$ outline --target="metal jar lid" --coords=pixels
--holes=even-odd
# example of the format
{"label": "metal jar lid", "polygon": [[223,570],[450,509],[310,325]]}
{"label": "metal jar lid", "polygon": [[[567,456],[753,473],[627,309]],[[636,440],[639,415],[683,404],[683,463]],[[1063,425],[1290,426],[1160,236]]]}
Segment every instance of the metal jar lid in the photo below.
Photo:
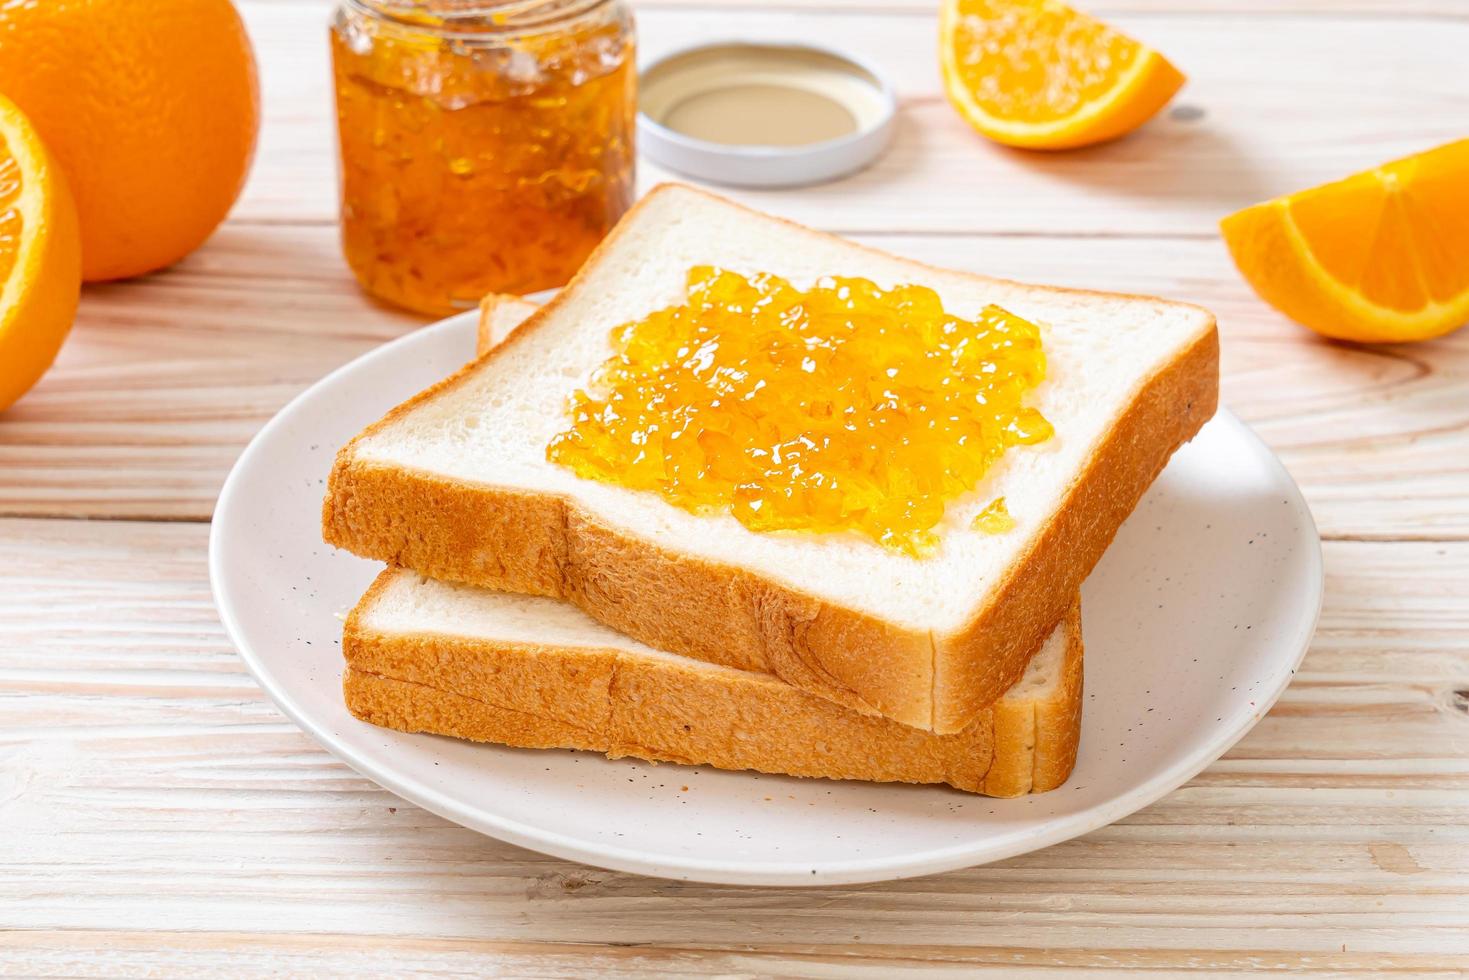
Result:
{"label": "metal jar lid", "polygon": [[811,45],[729,41],[682,49],[658,59],[640,72],[638,131],[641,151],[658,164],[693,177],[724,184],[757,187],[791,186],[825,181],[860,170],[881,154],[891,137],[898,105],[891,85],[876,69],[842,52]]}

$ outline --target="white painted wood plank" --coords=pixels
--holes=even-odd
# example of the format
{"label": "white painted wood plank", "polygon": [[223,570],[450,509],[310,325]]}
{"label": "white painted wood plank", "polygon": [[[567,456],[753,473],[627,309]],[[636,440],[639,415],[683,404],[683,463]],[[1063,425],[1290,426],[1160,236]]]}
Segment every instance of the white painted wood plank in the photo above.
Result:
{"label": "white painted wood plank", "polygon": [[[373,304],[358,292],[340,258],[333,228],[235,225],[222,230],[207,247],[172,271],[137,282],[87,288],[75,333],[41,386],[0,419],[0,513],[207,519],[228,467],[255,431],[291,396],[338,365],[422,322]],[[1469,537],[1469,344],[1469,332],[1424,345],[1370,348],[1328,343],[1286,321],[1259,302],[1238,277],[1219,242],[1204,240],[881,235],[861,239],[923,261],[1035,281],[1165,295],[1201,303],[1219,315],[1223,338],[1225,402],[1251,422],[1301,482],[1324,534],[1340,537]]]}
{"label": "white painted wood plank", "polygon": [[[1023,153],[996,146],[971,132],[940,96],[933,7],[883,13],[819,10],[752,10],[721,6],[709,9],[648,8],[639,19],[643,58],[703,39],[817,38],[865,56],[890,72],[904,100],[903,119],[895,145],[877,165],[845,181],[787,191],[735,191],[742,200],[836,231],[1057,232],[1214,235],[1219,217],[1257,200],[1318,183],[1464,135],[1469,93],[1462,84],[1462,52],[1469,48],[1469,20],[1408,16],[1335,18],[1224,14],[1118,13],[1117,22],[1169,54],[1192,79],[1176,102],[1189,113],[1167,113],[1133,137],[1109,146],[1062,154]],[[323,4],[252,5],[246,12],[264,67],[265,120],[257,166],[234,218],[255,221],[333,221],[336,207],[331,85],[326,56]],[[645,161],[642,186],[671,176]]]}
{"label": "white painted wood plank", "polygon": [[[987,868],[876,886],[798,890],[719,888],[596,871],[494,842],[408,806],[335,762],[273,710],[242,672],[209,611],[202,525],[6,520],[0,529],[0,801],[0,929],[165,932],[164,936],[118,940],[122,963],[159,957],[221,969],[206,953],[260,932],[286,962],[309,964],[279,933],[381,936],[347,964],[440,963],[437,941],[649,944],[799,950],[819,963],[853,954],[870,959],[931,957],[961,962],[1034,962],[1063,950],[1073,965],[1243,967],[1251,957],[1284,964],[1389,962],[1346,957],[1393,953],[1427,966],[1469,942],[1469,698],[1457,693],[1469,671],[1469,608],[1461,601],[1469,544],[1339,542],[1328,547],[1329,595],[1315,647],[1282,703],[1224,759],[1186,787],[1129,819],[1076,841]],[[50,963],[78,963],[41,934],[22,948]],[[710,960],[753,972],[798,965],[779,958]],[[612,969],[653,971],[657,961],[590,960]],[[535,951],[492,949],[511,972]],[[572,968],[550,949],[545,970]]]}
{"label": "white painted wood plank", "polygon": [[[1166,117],[1118,146],[1057,158],[1010,154],[969,135],[937,95],[930,0],[777,0],[707,5],[657,0],[638,4],[646,52],[702,36],[820,37],[881,60],[905,95],[905,139],[874,171],[823,189],[744,196],[751,202],[933,262],[1043,281],[1168,294],[1205,303],[1222,317],[1226,396],[1288,461],[1328,535],[1328,595],[1320,633],[1297,681],[1253,733],[1186,788],[1119,825],[1002,865],[891,885],[789,892],[677,884],[583,868],[489,841],[403,804],[331,760],[265,701],[220,633],[203,575],[203,526],[0,520],[0,867],[0,975],[646,975],[695,973],[889,976],[898,970],[967,975],[984,968],[1242,973],[1262,969],[1453,975],[1469,947],[1469,542],[1377,538],[1469,538],[1469,338],[1373,351],[1317,342],[1260,306],[1233,274],[1212,232],[1219,212],[1463,133],[1465,0],[1107,0],[1091,7],[1161,47],[1194,77],[1179,103],[1205,110],[1197,121]],[[264,70],[267,118],[258,166],[234,224],[180,268],[144,281],[88,289],[76,336],[40,389],[0,421],[0,512],[205,518],[232,457],[275,407],[330,368],[420,322],[370,304],[353,289],[334,244],[330,101],[321,0],[244,0]]]}
{"label": "white painted wood plank", "polygon": [[1382,955],[1334,950],[1302,954],[1255,950],[1150,951],[1113,949],[1047,950],[1013,947],[891,946],[845,943],[835,947],[796,944],[739,951],[682,946],[513,943],[456,939],[410,939],[329,935],[175,932],[37,931],[12,934],[0,951],[0,975],[23,971],[52,976],[101,977],[151,975],[161,968],[170,977],[227,978],[260,974],[323,977],[537,977],[560,978],[716,975],[723,977],[837,977],[888,980],[900,969],[903,975],[968,977],[981,973],[1013,976],[1016,969],[1044,968],[1047,976],[1098,976],[1103,970],[1148,971],[1148,976],[1177,975],[1244,976],[1267,970],[1294,972],[1327,971],[1336,976],[1455,976],[1460,962],[1451,955],[1415,954]]}

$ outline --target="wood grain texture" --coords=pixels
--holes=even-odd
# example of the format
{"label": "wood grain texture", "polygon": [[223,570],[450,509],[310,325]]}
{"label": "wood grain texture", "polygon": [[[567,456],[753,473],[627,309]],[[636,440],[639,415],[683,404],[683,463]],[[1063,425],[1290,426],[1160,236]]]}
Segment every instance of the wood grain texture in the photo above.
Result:
{"label": "wood grain texture", "polygon": [[[851,180],[798,191],[737,194],[752,203],[937,263],[1029,279],[1155,293],[1197,301],[1219,312],[1225,331],[1226,401],[1255,424],[1303,483],[1326,533],[1338,536],[1469,537],[1469,506],[1459,488],[1469,466],[1469,406],[1457,392],[1465,383],[1469,341],[1461,337],[1411,348],[1353,348],[1319,342],[1260,305],[1239,279],[1213,235],[1216,216],[1257,197],[1318,180],[1453,134],[1469,107],[1454,66],[1469,41],[1469,26],[1410,17],[1325,19],[1167,14],[1148,22],[1197,49],[1196,84],[1219,103],[1200,121],[1159,120],[1132,139],[1088,153],[1049,156],[1002,151],[970,133],[937,95],[930,15],[720,9],[704,12],[652,8],[641,19],[647,50],[702,36],[823,36],[889,64],[908,98],[904,131],[884,162]],[[257,168],[235,217],[206,247],[174,269],[140,281],[87,288],[75,333],[43,384],[0,421],[0,514],[206,519],[227,468],[254,431],[291,396],[333,367],[422,321],[372,304],[355,289],[335,242],[329,83],[323,38],[326,5],[312,3],[251,3],[244,8],[261,54],[266,116]],[[1390,488],[1359,481],[1361,460],[1371,456],[1399,475]],[[1277,74],[1238,79],[1242,45]]]}
{"label": "wood grain texture", "polygon": [[[902,230],[943,232],[1215,235],[1218,218],[1249,204],[1463,136],[1469,94],[1457,81],[1462,51],[1469,47],[1469,19],[1392,15],[1333,18],[1171,12],[1118,14],[1117,23],[1165,51],[1191,78],[1169,111],[1125,141],[1066,154],[1025,153],[1000,147],[973,133],[943,99],[937,64],[934,7],[884,12],[752,9],[736,5],[694,9],[656,8],[640,11],[641,60],[700,40],[816,38],[866,57],[888,71],[903,101],[898,137],[889,152],[870,169],[844,181],[789,190],[731,192],[743,201],[837,232]],[[249,6],[245,12],[258,47],[274,55],[262,73],[265,120],[256,168],[233,218],[243,221],[333,223],[336,217],[331,82],[325,47],[326,5],[314,2]],[[639,180],[644,188],[671,175],[643,160]]]}
{"label": "wood grain texture", "polygon": [[[1452,954],[1469,948],[1469,693],[1469,606],[1463,602],[1469,543],[1336,542],[1327,547],[1328,597],[1317,639],[1296,680],[1275,710],[1225,757],[1179,791],[1120,823],[1069,843],[989,867],[893,884],[799,890],[720,888],[589,869],[492,841],[405,804],[331,759],[268,704],[233,655],[210,608],[201,525],[6,519],[0,528],[0,774],[0,925],[39,932],[0,943],[10,961],[67,967],[168,961],[203,974],[228,970],[227,951],[247,946],[309,972],[328,955],[339,973],[404,965],[447,971],[479,950],[509,973],[595,970],[629,974],[709,968],[741,973],[802,972],[839,961],[875,976],[895,963],[1022,964],[1057,954],[1070,966],[1245,968],[1267,963],[1358,968],[1449,968]],[[559,943],[648,944],[649,950],[600,950],[580,959]]]}
{"label": "wood grain texture", "polygon": [[227,978],[253,975],[368,978],[449,977],[638,978],[711,974],[726,978],[765,977],[863,978],[889,980],[896,972],[927,977],[967,977],[980,973],[1010,976],[1027,969],[1044,969],[1044,976],[1093,977],[1114,971],[1123,975],[1240,977],[1265,971],[1326,972],[1334,976],[1459,977],[1460,958],[1452,954],[1392,954],[1345,952],[1281,953],[1264,950],[1188,950],[1151,952],[1122,949],[1044,950],[1022,947],[893,947],[854,942],[838,948],[809,945],[764,946],[760,949],[718,949],[695,945],[523,943],[458,939],[222,932],[35,931],[13,934],[0,949],[0,977],[15,973],[75,977],[142,976],[166,962],[170,977]]}
{"label": "wood grain texture", "polygon": [[891,71],[904,104],[899,142],[872,170],[827,187],[736,195],[752,204],[934,263],[1020,278],[1173,296],[1211,307],[1222,321],[1225,399],[1276,449],[1305,490],[1327,540],[1327,600],[1312,651],[1277,707],[1218,763],[1154,806],[1086,837],[992,866],[899,883],[789,891],[677,883],[591,869],[492,841],[406,804],[332,760],[263,698],[217,624],[205,573],[206,521],[229,464],[272,412],[327,371],[423,322],[369,302],[354,286],[337,248],[325,0],[240,0],[260,58],[266,118],[254,174],[230,223],[178,268],[134,282],[87,288],[75,334],[41,386],[0,420],[0,945],[0,976],[774,976],[968,975],[1031,968],[1067,975],[1244,975],[1264,969],[1349,975],[1463,975],[1469,940],[1469,331],[1428,345],[1368,349],[1322,342],[1263,307],[1237,277],[1215,235],[1215,220],[1236,207],[1465,134],[1469,0],[1099,0],[1088,7],[1161,48],[1191,75],[1175,109],[1123,143],[1062,157],[1011,153],[973,136],[942,101],[933,54],[935,0],[649,0],[636,1],[644,56],[707,37],[815,37],[866,55]]}
{"label": "wood grain texture", "polygon": [[[89,288],[73,338],[41,385],[0,420],[0,514],[207,520],[227,470],[252,434],[290,397],[341,364],[422,322],[373,304],[356,289],[342,265],[333,228],[229,225],[200,253],[168,272],[136,282]],[[925,261],[1024,279],[1165,295],[1197,302],[1215,311],[1221,321],[1225,403],[1244,416],[1279,454],[1305,491],[1323,533],[1331,537],[1469,538],[1469,398],[1469,333],[1418,346],[1358,347],[1326,342],[1283,319],[1253,297],[1218,242],[1054,237],[935,236],[900,233],[857,238]],[[1364,468],[1395,474],[1391,483],[1363,479]]]}
{"label": "wood grain texture", "polygon": [[207,519],[226,473],[241,449],[271,415],[312,381],[355,356],[421,324],[424,320],[374,305],[357,290],[341,258],[334,228],[225,227],[200,251],[169,271],[131,282],[88,286],[71,338],[42,384],[0,419],[0,513]]}

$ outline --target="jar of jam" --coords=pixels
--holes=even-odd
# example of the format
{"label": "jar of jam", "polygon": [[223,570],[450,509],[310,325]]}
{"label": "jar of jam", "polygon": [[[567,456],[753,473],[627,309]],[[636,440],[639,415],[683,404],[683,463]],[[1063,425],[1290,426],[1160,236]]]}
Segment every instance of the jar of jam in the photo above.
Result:
{"label": "jar of jam", "polygon": [[363,288],[381,299],[419,312],[440,315],[472,307],[486,292],[527,293],[564,284],[632,202],[634,180],[635,68],[633,18],[619,0],[340,0],[330,30],[340,146],[341,232],[346,259]]}

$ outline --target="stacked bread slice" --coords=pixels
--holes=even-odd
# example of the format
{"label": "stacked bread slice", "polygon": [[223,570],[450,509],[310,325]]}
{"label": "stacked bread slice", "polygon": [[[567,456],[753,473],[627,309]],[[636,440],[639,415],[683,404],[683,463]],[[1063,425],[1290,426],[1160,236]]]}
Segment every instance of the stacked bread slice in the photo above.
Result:
{"label": "stacked bread slice", "polygon": [[[1082,652],[1079,604],[1074,604],[1013,687],[962,733],[939,736],[882,718],[849,710],[762,673],[729,668],[652,649],[591,619],[567,602],[441,582],[401,569],[388,569],[349,616],[344,639],[346,700],[355,717],[386,727],[534,748],[574,748],[648,759],[806,776],[931,783],[1003,797],[1048,790],[1064,782],[1074,763],[1080,731]],[[536,309],[534,305],[514,298],[491,296],[481,306],[477,353],[486,354]]]}
{"label": "stacked bread slice", "polygon": [[[997,796],[1045,790],[1065,781],[1079,738],[1081,652],[1078,587],[1168,457],[1213,414],[1217,397],[1217,338],[1212,317],[1195,307],[1153,299],[1030,286],[923,266],[771,218],[691,189],[669,185],[649,193],[557,298],[535,313],[514,301],[488,304],[482,324],[483,357],[393,411],[340,451],[322,515],[328,542],[392,564],[349,618],[345,638],[347,702],[356,716],[386,726],[525,746],[578,748],[643,758],[815,776],[940,783]],[[545,446],[563,424],[566,399],[610,353],[610,330],[678,300],[688,268],[699,265],[773,273],[801,285],[831,274],[929,286],[961,314],[993,303],[1042,326],[1048,379],[1032,394],[1056,432],[1039,450],[1006,453],[978,490],[949,504],[934,553],[913,558],[848,534],[758,533],[722,514],[686,513],[650,493],[582,479],[546,460]],[[980,508],[1005,496],[1016,527],[998,536],[971,527]]]}

